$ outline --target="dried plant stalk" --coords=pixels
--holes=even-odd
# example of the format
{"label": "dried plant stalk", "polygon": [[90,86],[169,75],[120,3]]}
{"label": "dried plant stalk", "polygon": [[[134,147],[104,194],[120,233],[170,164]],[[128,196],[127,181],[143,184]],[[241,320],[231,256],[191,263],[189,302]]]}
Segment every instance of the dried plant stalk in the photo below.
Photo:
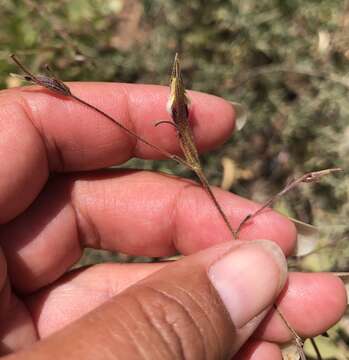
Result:
{"label": "dried plant stalk", "polygon": [[47,65],[46,69],[50,76],[38,75],[32,74],[19,60],[13,53],[10,57],[24,73],[23,79],[43,87],[59,95],[73,99],[103,116],[134,138],[152,148],[164,156],[190,168],[195,173],[217,209],[234,239],[238,238],[241,229],[246,222],[256,216],[273,203],[277,199],[289,191],[302,182],[310,182],[317,181],[320,177],[336,171],[340,171],[342,169],[328,169],[316,172],[308,173],[294,181],[260,207],[257,211],[245,217],[241,222],[236,230],[233,229],[227,217],[212,191],[208,181],[203,171],[189,121],[189,102],[183,82],[181,72],[179,58],[178,54],[176,54],[173,66],[170,85],[170,95],[168,103],[168,109],[174,122],[162,121],[156,124],[168,123],[172,125],[176,128],[180,146],[185,158],[172,154],[143,138],[103,111],[72,93],[69,87],[54,75]]}
{"label": "dried plant stalk", "polygon": [[194,142],[191,128],[188,119],[189,113],[188,106],[189,102],[186,96],[185,89],[183,85],[180,69],[178,55],[176,54],[171,81],[171,92],[170,103],[171,113],[174,121],[174,125],[179,133],[180,145],[185,156],[185,159],[172,154],[161,148],[149,142],[132,131],[103,111],[73,94],[68,86],[52,74],[47,66],[47,70],[50,72],[50,76],[36,75],[32,74],[19,60],[13,53],[10,57],[25,74],[24,80],[31,82],[44,87],[49,90],[57,94],[73,99],[97,112],[113,122],[127,133],[143,143],[154,149],[166,157],[174,160],[188,167],[194,171],[199,178],[203,186],[209,195],[222,217],[234,239],[235,234],[226,216],[215,197],[203,172],[196,147]]}
{"label": "dried plant stalk", "polygon": [[342,171],[342,168],[333,168],[312,172],[307,173],[296,179],[292,181],[288,184],[278,193],[268,200],[263,204],[256,211],[252,213],[247,215],[241,222],[238,227],[236,231],[236,236],[238,237],[240,231],[243,226],[250,220],[255,217],[259,214],[265,209],[272,205],[275,201],[302,183],[309,183],[318,181],[322,177],[330,174],[336,172]]}
{"label": "dried plant stalk", "polygon": [[208,181],[203,171],[194,139],[193,133],[189,121],[189,100],[186,95],[186,90],[183,83],[178,53],[176,53],[174,61],[170,83],[170,96],[167,106],[173,120],[173,124],[176,128],[180,146],[182,150],[186,160],[190,167],[195,173],[216,207],[224,221],[234,240],[236,235],[228,219],[213,193],[211,189]]}
{"label": "dried plant stalk", "polygon": [[302,339],[293,328],[285,317],[276,305],[274,303],[274,308],[280,317],[291,333],[294,339],[294,341],[301,359],[302,360],[306,360],[306,356],[303,349],[304,343]]}
{"label": "dried plant stalk", "polygon": [[87,102],[73,94],[68,86],[52,74],[48,67],[45,68],[50,72],[50,76],[39,75],[35,75],[30,72],[18,59],[15,54],[11,54],[11,58],[26,75],[22,78],[25,80],[43,87],[55,93],[65,97],[71,98],[95,111],[111,121],[127,133],[141,142],[152,148],[164,156],[177,162],[190,167],[185,160],[178,156],[174,155],[163,149],[151,143],[144,139],[115,119],[100,109]]}
{"label": "dried plant stalk", "polygon": [[323,358],[322,357],[319,349],[314,338],[310,338],[310,340],[316,354],[318,360],[323,360]]}

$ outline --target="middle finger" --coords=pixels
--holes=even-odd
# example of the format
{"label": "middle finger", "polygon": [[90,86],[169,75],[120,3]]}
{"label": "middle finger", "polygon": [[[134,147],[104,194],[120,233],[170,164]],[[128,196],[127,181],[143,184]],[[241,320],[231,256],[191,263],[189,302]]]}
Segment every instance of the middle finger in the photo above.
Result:
{"label": "middle finger", "polygon": [[[201,187],[190,181],[158,173],[142,171],[117,171],[108,170],[72,176],[63,175],[51,180],[39,197],[27,211],[8,224],[3,226],[0,231],[1,244],[8,259],[9,272],[13,285],[21,292],[31,292],[56,280],[79,259],[83,247],[90,247],[122,252],[133,255],[158,257],[171,255],[175,253],[190,254],[218,243],[231,240],[231,235],[210,199]],[[240,235],[241,239],[268,239],[277,242],[287,255],[293,248],[296,238],[295,227],[290,221],[271,210],[266,210],[244,226]],[[257,209],[259,205],[230,193],[217,189],[213,189],[217,199],[235,228],[246,215]]]}

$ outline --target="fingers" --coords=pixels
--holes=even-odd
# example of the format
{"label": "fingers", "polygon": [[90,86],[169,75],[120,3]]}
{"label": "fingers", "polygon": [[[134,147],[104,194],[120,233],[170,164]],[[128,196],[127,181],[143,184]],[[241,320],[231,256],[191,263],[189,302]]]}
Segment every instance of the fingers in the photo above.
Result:
{"label": "fingers", "polygon": [[54,284],[43,289],[26,298],[26,304],[30,312],[40,338],[44,338],[66,326],[104,303],[130,286],[159,270],[168,264],[165,263],[156,263],[152,264],[101,264],[80,270],[74,271],[65,275]]}
{"label": "fingers", "polygon": [[32,321],[29,313],[22,301],[17,298],[15,294],[11,294],[10,285],[7,289],[9,300],[7,306],[2,309],[3,313],[1,317],[0,336],[1,336],[0,351],[0,355],[4,355],[21,350],[22,349],[31,345],[38,340],[36,330]]}
{"label": "fingers", "polygon": [[0,135],[1,139],[0,148],[0,161],[1,165],[0,170],[0,224],[7,222],[28,206],[39,193],[47,179],[48,175],[48,167],[46,153],[44,144],[38,132],[29,120],[25,105],[19,105],[15,97],[8,96],[4,96],[5,92],[0,92]]}
{"label": "fingers", "polygon": [[[71,99],[59,97],[39,88],[31,88],[13,89],[0,92],[0,118],[1,122],[0,133],[1,138],[0,151],[1,174],[0,179],[0,223],[4,223],[25,209],[37,195],[47,179],[49,171],[63,171],[95,169],[121,163],[133,156],[145,158],[161,158],[159,154],[147,146],[137,142],[117,126],[99,114]],[[165,108],[169,90],[165,87],[144,85],[110,84],[94,83],[82,84],[76,83],[70,85],[74,93],[119,120],[124,125],[154,144],[174,153],[180,152],[175,132],[171,126],[153,127],[157,120],[169,119]],[[191,97],[193,104],[191,114],[196,141],[200,150],[206,150],[221,144],[229,137],[234,126],[234,110],[228,102],[213,96],[192,92]]]}
{"label": "fingers", "polygon": [[7,270],[6,259],[0,246],[0,317],[1,321],[0,326],[0,356],[1,356],[20,349],[31,344],[37,340],[37,335],[33,324],[29,315],[28,310],[23,304],[11,291],[11,286],[7,274]]}
{"label": "fingers", "polygon": [[[7,277],[7,266],[6,259],[3,252],[2,248],[0,246],[0,291],[1,291],[6,287]],[[0,302],[2,302],[2,300],[4,299],[0,298]]]}
{"label": "fingers", "polygon": [[[2,91],[2,102],[15,104],[26,111],[28,115],[26,121],[30,120],[39,132],[47,146],[48,158],[51,168],[58,172],[62,166],[64,170],[80,170],[100,168],[123,162],[133,155],[144,158],[162,158],[163,156],[147,146],[140,143],[135,144],[135,139],[129,137],[124,131],[101,115],[74,100],[56,96],[46,91],[34,87]],[[178,141],[172,127],[161,126],[158,128],[154,126],[159,120],[169,119],[166,109],[166,104],[169,94],[169,88],[164,86],[104,83],[69,83],[73,93],[112,116],[125,126],[135,131],[138,135],[171,152],[179,152]],[[234,110],[228,102],[215,96],[196,92],[188,92],[191,99],[191,115],[193,128],[199,149],[205,150],[210,149],[225,141],[230,136],[234,126]]]}
{"label": "fingers", "polygon": [[[337,277],[330,274],[322,273],[313,273],[309,274],[301,273],[291,273],[287,285],[281,295],[277,304],[279,309],[299,335],[306,338],[316,336],[324,332],[338,321],[339,321],[345,311],[347,303],[346,292],[343,282]],[[271,311],[261,325],[254,336],[269,341],[286,342],[292,339],[291,333],[275,311]]]}
{"label": "fingers", "polygon": [[[134,358],[169,359],[175,358],[208,359],[228,358],[235,354],[256,328],[268,309],[275,300],[284,284],[287,275],[286,262],[280,249],[271,242],[260,241],[247,243],[239,242],[221,244],[182,259],[165,267],[130,287],[95,310],[29,350],[24,354],[26,359],[32,359],[44,354],[53,353],[58,360],[64,348],[64,358],[105,359],[114,358],[117,352],[119,358]],[[249,265],[254,263],[254,269]]]}
{"label": "fingers", "polygon": [[[40,337],[46,337],[79,318],[121,292],[133,284],[167,265],[165,262],[156,264],[107,264],[97,265],[65,276],[58,282],[31,295],[27,300],[27,306],[35,323]],[[320,274],[290,273],[286,288],[282,293],[278,306],[299,334],[306,338],[320,334],[334,324],[342,315],[345,309],[345,294],[343,294],[343,285],[339,279],[327,274]],[[282,343],[291,340],[290,332],[275,312],[271,312],[262,323],[253,337],[257,342],[273,342]],[[253,347],[244,350],[249,354],[254,353]],[[257,354],[265,350],[259,349],[259,344]],[[307,294],[305,297],[298,294]]]}
{"label": "fingers", "polygon": [[[217,210],[203,189],[191,182],[164,175],[148,172],[108,172],[82,177],[60,178],[52,182],[40,196],[30,209],[13,221],[0,229],[1,242],[7,257],[11,280],[16,289],[23,292],[31,292],[56,280],[78,260],[81,255],[81,248],[85,246],[144,256],[165,256],[173,254],[177,251],[183,254],[189,254],[218,243],[231,240],[231,236]],[[293,224],[283,217],[271,211],[267,211],[255,218],[241,232],[241,239],[252,239],[265,238],[278,242],[286,253],[294,247],[296,236]],[[258,207],[258,205],[226,192],[215,189],[217,198],[235,228],[244,217]]]}

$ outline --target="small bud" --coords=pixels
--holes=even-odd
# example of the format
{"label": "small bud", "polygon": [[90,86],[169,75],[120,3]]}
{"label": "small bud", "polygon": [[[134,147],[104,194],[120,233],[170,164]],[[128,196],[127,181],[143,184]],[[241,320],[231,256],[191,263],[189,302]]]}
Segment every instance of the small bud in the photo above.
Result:
{"label": "small bud", "polygon": [[[38,84],[52,91],[61,95],[67,96],[71,96],[71,92],[69,88],[61,81],[55,78],[53,78],[43,75],[37,75],[36,78],[39,82]],[[37,84],[37,81],[33,81],[36,82]]]}
{"label": "small bud", "polygon": [[[25,74],[23,78],[25,80],[47,88],[47,89],[64,96],[70,96],[72,95],[70,90],[62,81],[58,79],[52,74],[51,77],[43,75],[34,75],[27,69],[24,66],[17,58],[13,53],[11,56],[12,59]],[[47,70],[51,72],[48,66]]]}

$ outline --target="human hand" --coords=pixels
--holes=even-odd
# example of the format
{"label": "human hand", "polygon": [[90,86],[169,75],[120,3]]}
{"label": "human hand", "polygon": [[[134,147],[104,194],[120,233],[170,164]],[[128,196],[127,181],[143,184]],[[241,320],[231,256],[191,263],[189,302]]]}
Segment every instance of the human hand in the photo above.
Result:
{"label": "human hand", "polygon": [[[26,349],[13,355],[9,359],[33,359],[53,357],[57,359],[172,358],[226,358],[233,353],[237,359],[280,359],[280,351],[277,344],[291,339],[290,332],[272,310],[262,322],[267,311],[277,298],[285,279],[285,269],[277,247],[265,242],[231,242],[230,234],[203,189],[185,180],[145,171],[95,170],[126,161],[129,157],[158,158],[158,153],[139,143],[102,117],[72,100],[52,95],[41,89],[28,88],[2,91],[0,95],[0,160],[2,164],[0,180],[0,239],[3,252],[0,262],[0,312],[1,352],[5,353]],[[72,84],[71,88],[76,94],[106,111],[145,138],[173,153],[179,152],[177,139],[171,127],[154,128],[154,122],[167,116],[165,111],[168,89],[154,86],[111,84]],[[346,303],[344,288],[339,279],[327,274],[302,274],[292,273],[278,300],[280,309],[299,334],[306,337],[321,333],[341,317]],[[234,125],[232,108],[225,101],[208,95],[191,93],[195,137],[200,151],[214,148],[229,137]],[[174,264],[103,264],[70,273],[65,273],[79,258],[85,246],[145,256],[169,256],[177,251],[188,256]],[[239,233],[242,240],[268,239],[278,244],[287,256],[292,250],[297,238],[292,223],[272,211],[265,211]],[[215,194],[235,228],[244,217],[259,206],[236,196],[216,189]]]}

